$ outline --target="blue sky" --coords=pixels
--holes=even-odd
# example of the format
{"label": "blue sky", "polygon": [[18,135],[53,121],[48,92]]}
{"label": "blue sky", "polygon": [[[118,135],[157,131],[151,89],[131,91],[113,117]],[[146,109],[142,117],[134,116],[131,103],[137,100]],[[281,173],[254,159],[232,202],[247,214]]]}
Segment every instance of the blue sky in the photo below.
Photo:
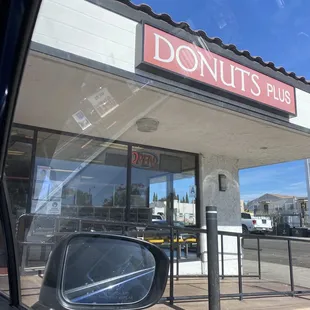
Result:
{"label": "blue sky", "polygon": [[[252,55],[261,57],[266,61],[272,61],[277,66],[283,66],[287,71],[291,71],[310,79],[310,0],[179,0],[132,0],[137,4],[145,3],[151,6],[156,13],[168,13],[176,22],[185,21],[195,30],[202,29],[211,37],[220,37],[225,44],[235,44],[239,50],[249,50]],[[298,161],[265,167],[248,169],[240,172],[241,197],[245,200],[250,200],[266,192],[302,196],[306,195],[306,189],[304,161]],[[179,190],[187,191],[188,184],[179,183]]]}
{"label": "blue sky", "polygon": [[[176,192],[180,199],[185,198],[187,192],[188,194],[189,192],[190,187],[195,184],[195,182],[194,178],[184,178],[186,179],[182,179],[174,181],[174,188]],[[165,183],[158,183],[156,184],[152,184],[150,187],[150,199],[152,202],[153,194],[155,193],[157,194],[159,199],[165,197],[167,197],[167,190],[166,192],[167,187]],[[189,196],[189,201],[191,202],[192,201],[194,197]]]}
{"label": "blue sky", "polygon": [[306,189],[306,185],[305,164],[303,160],[292,162],[284,163],[268,166],[247,169],[240,171],[240,186],[242,198],[247,201],[252,200],[266,193],[270,193],[300,196],[305,196],[307,191]]}

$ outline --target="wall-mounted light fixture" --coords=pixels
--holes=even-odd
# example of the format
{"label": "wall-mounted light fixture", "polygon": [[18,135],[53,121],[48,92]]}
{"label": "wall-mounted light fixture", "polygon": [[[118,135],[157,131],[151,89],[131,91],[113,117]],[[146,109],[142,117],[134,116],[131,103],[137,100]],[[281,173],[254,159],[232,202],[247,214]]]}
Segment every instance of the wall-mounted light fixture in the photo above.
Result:
{"label": "wall-mounted light fixture", "polygon": [[222,174],[219,174],[219,191],[223,191],[223,192],[227,190],[227,179],[226,175]]}

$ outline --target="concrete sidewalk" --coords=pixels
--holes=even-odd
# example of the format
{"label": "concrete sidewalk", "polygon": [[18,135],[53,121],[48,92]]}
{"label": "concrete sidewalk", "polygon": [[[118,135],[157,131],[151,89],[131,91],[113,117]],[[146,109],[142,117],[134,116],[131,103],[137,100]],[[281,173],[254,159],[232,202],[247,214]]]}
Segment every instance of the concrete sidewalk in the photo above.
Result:
{"label": "concrete sidewalk", "polygon": [[[262,280],[272,281],[273,282],[277,282],[285,284],[290,285],[290,279],[289,266],[279,264],[262,262],[261,265],[261,272]],[[310,290],[310,269],[301,267],[293,267],[293,271],[294,281],[296,288],[300,288],[304,290]],[[258,274],[257,267],[257,262],[255,261],[243,260],[243,266],[244,274]]]}
{"label": "concrete sidewalk", "polygon": [[[262,279],[254,278],[243,278],[243,293],[267,292],[266,293],[279,291],[284,292],[289,292],[291,288],[290,285],[289,267],[285,265],[261,262],[261,273]],[[239,301],[238,298],[221,301],[221,309],[229,310],[242,309],[248,309],[252,310],[259,309],[270,309],[291,310],[295,309],[306,310],[310,310],[310,295],[299,297],[262,297],[252,298],[246,297],[243,301]],[[174,296],[192,296],[207,295],[208,291],[208,282],[206,278],[187,279],[175,280],[175,286]],[[151,309],[158,310],[167,309],[185,310],[208,309],[208,301],[202,301],[194,300],[190,302],[175,302],[174,306],[169,306],[168,303],[156,305]],[[295,290],[310,290],[310,268],[293,267]],[[227,294],[238,293],[238,278],[227,278],[221,281],[221,294]],[[243,260],[244,274],[257,274],[257,261]],[[169,296],[169,282],[164,296]]]}
{"label": "concrete sidewalk", "polygon": [[[275,309],[284,310],[310,310],[310,298],[301,298],[293,297],[295,298],[287,297],[275,297],[271,298],[263,298],[249,299],[242,301],[235,300],[221,301],[221,310],[265,310],[270,309],[277,310]],[[151,308],[153,310],[195,310],[208,309],[208,305],[207,301],[196,301],[192,302],[181,302],[175,303],[172,307],[167,304],[159,304]]]}
{"label": "concrete sidewalk", "polygon": [[[221,309],[229,310],[246,309],[254,310],[257,309],[270,309],[291,310],[295,309],[306,310],[310,310],[310,296],[304,296],[300,297],[258,297],[254,298],[246,297],[242,302],[237,298],[221,301]],[[175,296],[192,296],[207,295],[208,283],[207,279],[199,278],[201,279],[180,279],[179,281],[175,281]],[[244,293],[259,292],[285,291],[289,291],[290,289],[289,285],[280,282],[255,279],[245,279],[243,283],[243,289]],[[191,301],[175,301],[174,305],[170,306],[168,302],[163,304],[159,304],[153,307],[152,310],[167,310],[169,309],[184,310],[208,309],[208,300],[193,300]],[[238,281],[235,279],[221,280],[221,293],[225,294],[238,293]],[[168,283],[164,297],[169,296],[169,283]]]}
{"label": "concrete sidewalk", "polygon": [[[291,310],[297,309],[300,310],[310,310],[310,296],[306,296],[304,297],[292,297],[248,298],[242,301],[237,299],[221,300],[221,310],[259,310],[268,309]],[[206,295],[208,283],[206,279],[180,279],[179,281],[175,281],[175,296],[189,296]],[[29,306],[33,305],[38,299],[42,279],[37,276],[31,276],[29,277],[22,277],[22,299],[23,303]],[[269,292],[273,290],[288,290],[288,286],[282,283],[271,281],[267,281],[255,279],[250,279],[244,282],[244,292],[253,292],[262,291]],[[175,302],[174,306],[169,306],[168,303],[155,305],[151,310],[167,310],[171,309],[180,310],[193,310],[208,309],[208,301],[206,300],[201,301],[197,300],[187,302]],[[234,279],[221,281],[221,289],[222,293],[234,293],[238,291],[238,282]],[[169,296],[169,282],[168,284],[164,296]]]}
{"label": "concrete sidewalk", "polygon": [[[268,293],[277,291],[290,292],[289,266],[262,262],[262,279],[254,278],[243,278],[243,293],[265,292]],[[252,310],[259,309],[270,309],[291,310],[295,309],[306,310],[310,310],[310,295],[301,297],[273,297],[247,298],[241,302],[237,299],[221,300],[221,309],[229,310],[242,309],[248,309]],[[203,278],[194,278],[180,279],[174,283],[174,296],[199,296],[208,294],[208,283],[207,276]],[[33,305],[38,299],[40,288],[42,284],[42,279],[36,275],[30,275],[21,277],[22,295],[22,299],[23,303],[29,306]],[[207,300],[193,300],[185,302],[176,302],[172,308],[167,304],[159,304],[151,308],[154,310],[166,310],[170,309],[185,310],[208,309],[208,304]],[[294,267],[295,290],[310,290],[310,269],[298,267]],[[221,294],[227,294],[238,293],[238,278],[225,278],[221,283]],[[243,260],[243,266],[245,274],[257,274],[257,262],[253,261]],[[0,289],[8,292],[8,284],[7,277],[1,275],[0,280]],[[164,297],[169,297],[169,282],[164,295]]]}

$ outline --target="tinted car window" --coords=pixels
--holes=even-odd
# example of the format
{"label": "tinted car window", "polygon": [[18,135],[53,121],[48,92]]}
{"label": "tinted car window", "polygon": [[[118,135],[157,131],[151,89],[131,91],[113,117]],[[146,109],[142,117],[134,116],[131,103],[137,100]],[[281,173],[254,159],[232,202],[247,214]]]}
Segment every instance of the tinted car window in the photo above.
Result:
{"label": "tinted car window", "polygon": [[251,219],[251,215],[247,213],[242,213],[241,215],[242,219]]}
{"label": "tinted car window", "polygon": [[0,223],[0,289],[4,294],[9,296],[10,294],[9,288],[8,269],[8,259],[6,245],[5,233],[2,228],[2,226]]}

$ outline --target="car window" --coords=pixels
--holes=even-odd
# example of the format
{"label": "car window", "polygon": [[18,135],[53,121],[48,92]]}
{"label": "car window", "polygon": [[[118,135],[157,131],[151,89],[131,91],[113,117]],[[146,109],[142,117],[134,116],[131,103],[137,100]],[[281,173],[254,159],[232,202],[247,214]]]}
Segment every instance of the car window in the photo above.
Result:
{"label": "car window", "polygon": [[247,213],[241,213],[241,218],[244,219],[251,219],[251,215]]}
{"label": "car window", "polygon": [[[5,164],[5,179],[8,188],[12,220],[18,251],[22,302],[29,308],[38,301],[42,280],[50,253],[64,236],[77,232],[100,232],[129,235],[152,242],[173,258],[174,252],[191,262],[183,273],[202,276],[208,272],[206,234],[194,233],[189,228],[206,228],[206,206],[216,207],[219,231],[231,233],[250,233],[240,219],[262,216],[262,228],[279,235],[299,233],[270,226],[266,219],[273,218],[272,223],[286,223],[293,227],[303,228],[302,233],[307,235],[310,227],[308,200],[310,167],[309,76],[309,4],[306,0],[296,1],[256,1],[200,0],[196,2],[171,0],[167,1],[146,0],[147,5],[141,5],[142,1],[94,0],[43,0],[34,30],[19,90]],[[237,274],[240,248],[235,237],[227,234],[220,245],[225,267],[234,278]],[[188,227],[192,241],[173,247],[172,233],[162,225],[182,227],[182,237]],[[6,291],[7,276],[4,249],[0,254],[3,273],[1,288]],[[274,247],[269,246],[271,263],[277,263]]]}
{"label": "car window", "polygon": [[[125,55],[133,53],[127,45],[131,42],[136,23],[89,2],[79,0],[77,12],[74,2],[67,3],[46,0],[42,3],[25,67],[12,128],[6,165],[6,179],[9,190],[11,206],[19,251],[19,266],[21,273],[22,303],[31,307],[38,299],[38,294],[29,295],[25,293],[30,286],[40,289],[46,263],[50,253],[62,236],[78,231],[84,232],[95,231],[121,234],[125,229],[120,225],[115,225],[115,221],[128,221],[138,223],[129,230],[139,229],[139,225],[151,224],[153,219],[169,218],[169,222],[180,221],[193,226],[197,226],[197,217],[191,215],[200,213],[196,192],[198,181],[198,154],[189,148],[181,148],[171,144],[169,139],[162,143],[159,128],[164,129],[163,112],[168,106],[168,100],[175,100],[170,92],[158,92],[153,88],[151,79],[142,82],[101,69],[100,59],[112,69],[117,69],[118,65],[112,65],[113,54],[123,58],[121,70],[124,74],[129,67]],[[104,23],[104,36],[109,36],[111,29],[119,29],[125,41],[120,45],[112,40],[94,59],[87,45],[92,37],[86,30],[88,15],[94,23]],[[70,21],[79,35],[86,36],[82,46],[78,48],[84,55],[71,49],[75,43],[66,39],[71,37],[69,24],[60,20],[68,13],[72,14]],[[90,57],[92,63],[87,67],[83,63],[84,56]],[[184,210],[174,213],[171,208],[173,203]],[[118,21],[113,22],[113,15],[122,19],[121,27],[117,27]],[[45,33],[49,28],[48,23],[55,29],[50,33]],[[78,62],[70,61],[70,57],[78,57]],[[80,33],[80,27],[86,28]],[[76,25],[77,19],[83,18]],[[194,190],[190,193],[191,186]]]}
{"label": "car window", "polygon": [[1,222],[0,225],[0,291],[4,293],[5,295],[10,296],[9,282],[8,271],[8,257],[7,253],[6,244],[5,233],[2,227]]}
{"label": "car window", "polygon": [[175,222],[174,224],[175,226],[184,227],[184,223],[180,222]]}

